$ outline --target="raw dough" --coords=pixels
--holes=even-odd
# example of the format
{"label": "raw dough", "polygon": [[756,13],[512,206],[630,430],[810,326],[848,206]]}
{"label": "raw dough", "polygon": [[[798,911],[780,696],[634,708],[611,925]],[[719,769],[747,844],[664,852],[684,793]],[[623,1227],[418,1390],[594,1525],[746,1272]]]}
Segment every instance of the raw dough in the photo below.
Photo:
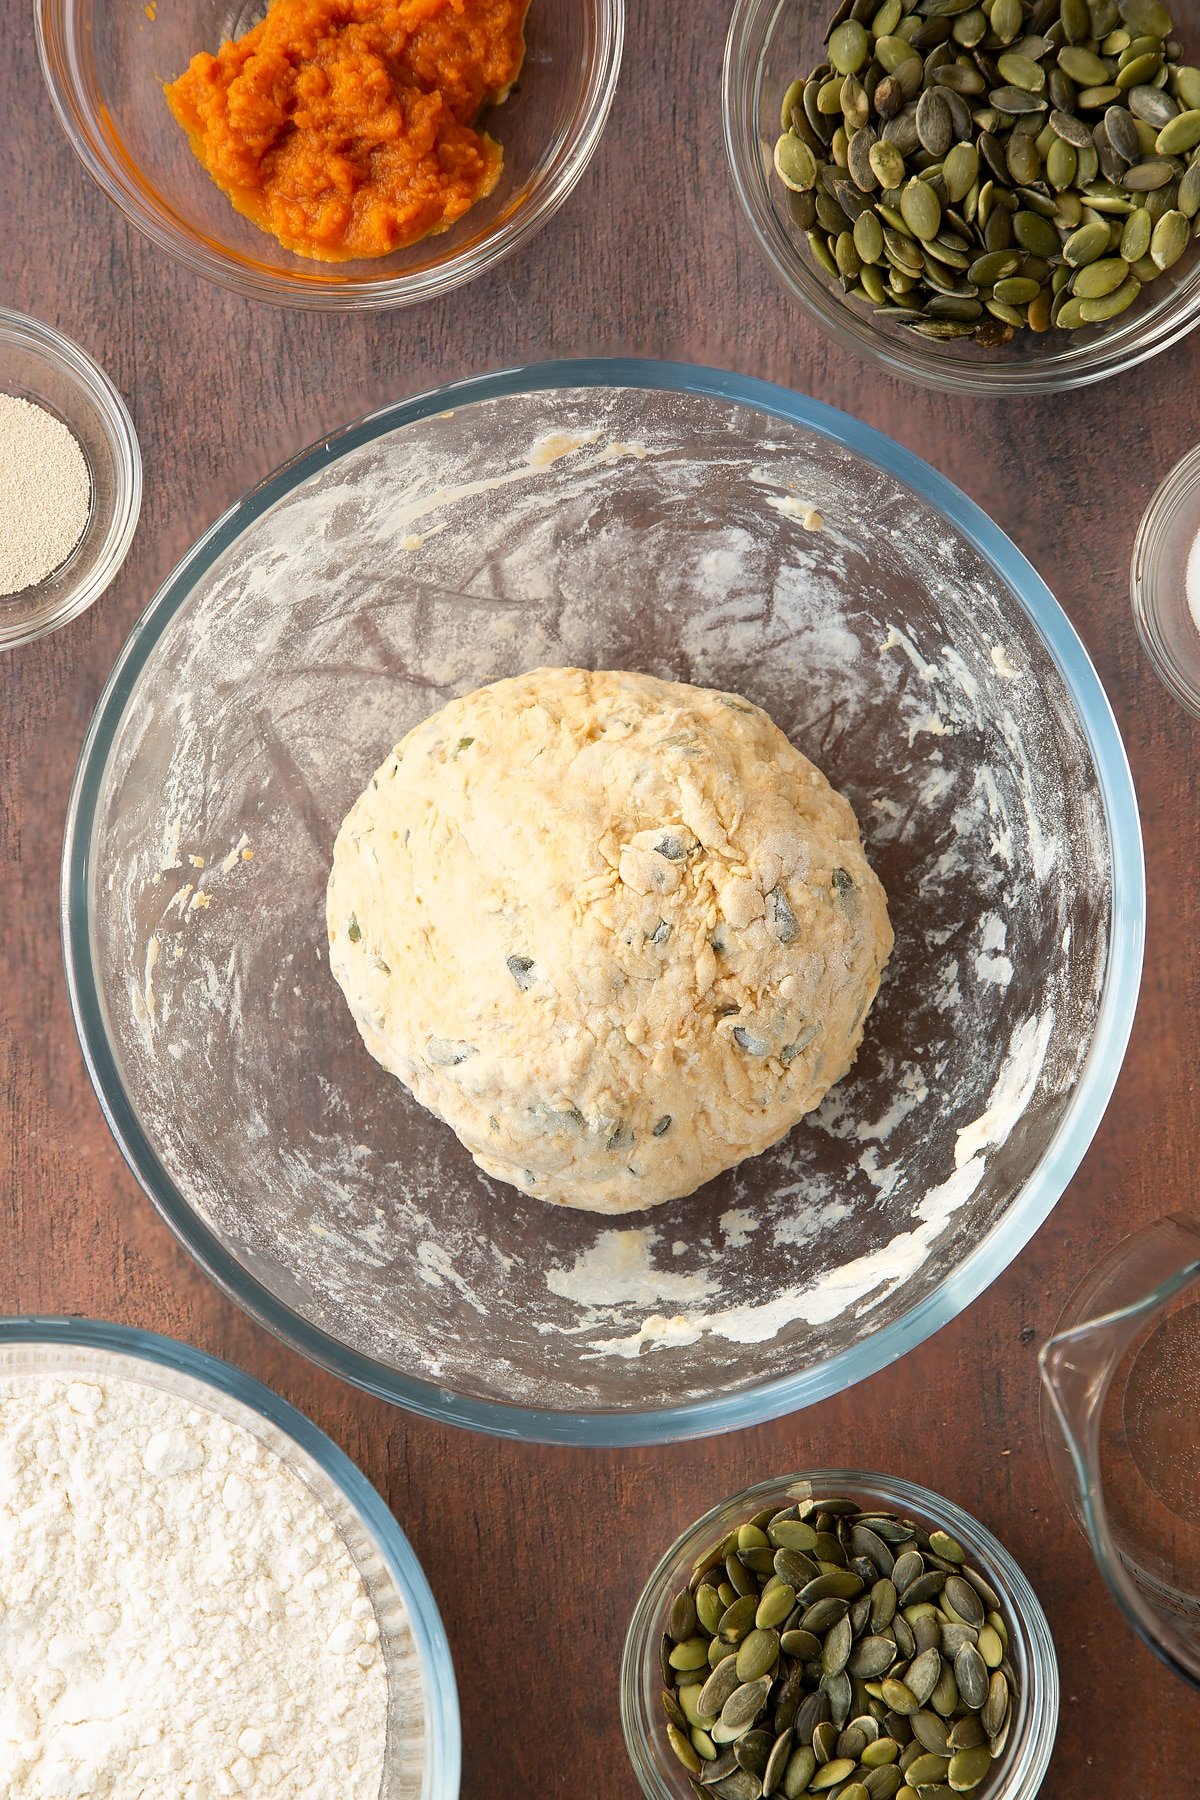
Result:
{"label": "raw dough", "polygon": [[782,1137],[852,1065],[893,939],[883,889],[866,861],[852,808],[761,710],[739,697],[634,674],[544,669],[490,685],[451,703],[404,737],[348,814],[337,837],[327,901],[331,963],[369,1051],[454,1129],[486,1172],[546,1200],[608,1214],[643,1208],[680,1196]]}

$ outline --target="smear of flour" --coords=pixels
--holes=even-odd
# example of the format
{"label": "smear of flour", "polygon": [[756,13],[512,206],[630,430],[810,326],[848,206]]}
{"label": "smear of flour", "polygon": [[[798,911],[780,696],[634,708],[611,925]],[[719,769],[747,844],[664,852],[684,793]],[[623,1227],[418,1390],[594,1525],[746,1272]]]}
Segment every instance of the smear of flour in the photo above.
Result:
{"label": "smear of flour", "polygon": [[704,1301],[713,1286],[707,1276],[683,1275],[657,1267],[651,1259],[661,1237],[653,1228],[605,1230],[589,1249],[581,1254],[570,1270],[550,1269],[545,1280],[550,1291],[581,1306],[633,1304],[650,1305],[661,1300],[675,1302]]}
{"label": "smear of flour", "polygon": [[980,946],[974,960],[975,973],[979,980],[993,982],[1002,987],[1007,987],[1013,978],[1014,968],[1011,959],[1004,953],[1007,939],[1007,924],[995,913],[988,913],[982,921],[980,931]]}

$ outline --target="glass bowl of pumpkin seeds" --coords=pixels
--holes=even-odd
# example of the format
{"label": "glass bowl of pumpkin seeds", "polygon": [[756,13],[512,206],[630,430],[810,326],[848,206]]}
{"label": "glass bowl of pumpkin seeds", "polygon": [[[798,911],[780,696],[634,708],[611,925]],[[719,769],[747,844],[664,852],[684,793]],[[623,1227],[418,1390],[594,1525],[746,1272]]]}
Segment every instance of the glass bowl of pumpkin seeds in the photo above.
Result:
{"label": "glass bowl of pumpkin seeds", "polygon": [[1082,386],[1121,372],[1177,342],[1200,318],[1200,16],[1189,5],[1178,32],[1163,0],[843,0],[810,7],[801,0],[738,0],[726,45],[723,103],[726,142],[736,191],[764,256],[795,300],[834,338],[894,373],[957,392],[1034,393]]}
{"label": "glass bowl of pumpkin seeds", "polygon": [[851,1470],[829,1470],[760,1483],[706,1513],[663,1556],[639,1600],[626,1640],[621,1675],[622,1717],[627,1749],[643,1793],[653,1800],[942,1800],[966,1792],[984,1800],[1030,1800],[1040,1789],[1053,1749],[1059,1710],[1059,1679],[1050,1628],[1033,1590],[1011,1555],[984,1527],[952,1502],[907,1481]]}

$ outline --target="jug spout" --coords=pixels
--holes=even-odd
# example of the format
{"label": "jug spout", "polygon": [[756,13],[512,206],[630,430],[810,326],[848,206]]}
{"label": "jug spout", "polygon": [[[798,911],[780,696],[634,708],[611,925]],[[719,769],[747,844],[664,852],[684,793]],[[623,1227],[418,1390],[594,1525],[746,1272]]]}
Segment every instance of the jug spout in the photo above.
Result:
{"label": "jug spout", "polygon": [[1200,1293],[1188,1293],[1200,1280],[1200,1218],[1183,1214],[1167,1217],[1121,1243],[1082,1283],[1038,1359],[1047,1403],[1043,1409],[1045,1443],[1063,1495],[1089,1539],[1102,1575],[1136,1631],[1175,1669],[1200,1686],[1200,1540],[1186,1547],[1184,1521],[1198,1517],[1192,1466],[1200,1453],[1200,1412],[1192,1411],[1196,1382],[1188,1377],[1189,1358],[1200,1360]]}

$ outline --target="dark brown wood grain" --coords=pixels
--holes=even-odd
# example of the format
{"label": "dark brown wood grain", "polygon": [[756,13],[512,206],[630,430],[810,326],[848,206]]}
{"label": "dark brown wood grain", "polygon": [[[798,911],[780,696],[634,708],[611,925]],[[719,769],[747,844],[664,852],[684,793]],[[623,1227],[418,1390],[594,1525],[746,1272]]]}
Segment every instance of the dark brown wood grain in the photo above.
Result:
{"label": "dark brown wood grain", "polygon": [[[723,0],[642,0],[632,6],[622,88],[598,157],[565,209],[530,247],[474,286],[418,311],[340,318],[279,313],[202,284],[139,239],[89,182],[61,137],[37,70],[29,5],[6,8],[0,69],[0,299],[65,329],[103,361],[129,401],[145,450],[146,502],[135,546],[116,587],[75,626],[0,663],[0,1311],[80,1312],[168,1332],[246,1367],[302,1408],[356,1459],[389,1500],[427,1570],[451,1635],[463,1709],[466,1796],[473,1800],[566,1796],[634,1800],[617,1715],[617,1668],[626,1619],[660,1549],[700,1510],[751,1479],[846,1458],[928,1482],[976,1512],[1011,1545],[1046,1603],[1064,1675],[1061,1729],[1046,1800],[1107,1800],[1200,1793],[1200,1699],[1166,1676],[1120,1620],[1053,1488],[1041,1451],[1036,1352],[1083,1268],[1140,1221],[1195,1200],[1200,902],[1195,726],[1163,693],[1138,645],[1128,609],[1127,568],[1135,525],[1155,484],[1200,433],[1200,335],[1124,378],[1076,396],[998,403],[948,398],[884,379],[825,342],[774,287],[736,210],[718,129]],[[676,356],[772,378],[858,413],[948,472],[1010,532],[1060,596],[1095,659],[1125,734],[1141,800],[1149,871],[1149,944],[1141,1008],[1117,1094],[1082,1170],[1030,1248],[965,1315],[904,1361],[837,1399],[766,1427],[701,1443],[631,1454],[526,1448],[427,1425],[356,1393],[293,1356],[222,1299],[173,1241],[121,1162],[91,1091],[70,1019],[58,935],[58,861],[69,780],[96,696],[128,629],[174,560],[211,517],[289,452],[371,407],[444,380],[508,363],[589,352]]]}

